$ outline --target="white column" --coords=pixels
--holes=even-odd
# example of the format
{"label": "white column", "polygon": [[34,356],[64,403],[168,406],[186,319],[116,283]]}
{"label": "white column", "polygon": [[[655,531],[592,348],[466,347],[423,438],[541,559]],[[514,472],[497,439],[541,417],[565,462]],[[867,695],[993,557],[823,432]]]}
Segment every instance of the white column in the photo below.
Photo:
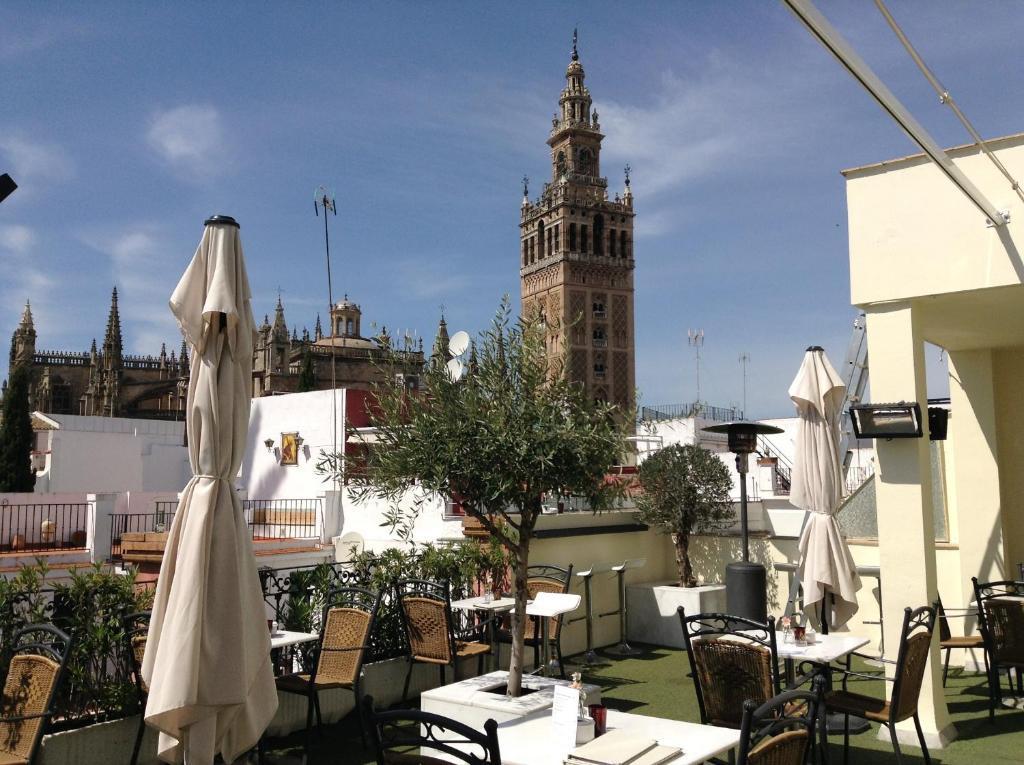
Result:
{"label": "white column", "polygon": [[[867,316],[871,398],[874,402],[918,401],[921,409],[924,437],[917,439],[875,440],[877,466],[875,477],[886,659],[895,660],[899,647],[905,606],[914,608],[932,603],[936,596],[936,573],[930,455],[927,425],[927,396],[923,342],[916,317],[909,303],[894,303],[868,308]],[[935,639],[920,693],[919,716],[928,746],[942,747],[956,735],[944,698],[938,643]],[[918,742],[912,719],[896,726],[900,742],[916,746]],[[887,673],[892,674],[895,667],[886,664]]]}
{"label": "white column", "polygon": [[[946,450],[948,463],[948,492],[956,517],[957,541],[960,553],[960,592],[946,595],[947,599],[959,598],[959,602],[944,601],[944,605],[964,607],[973,599],[972,575],[983,581],[998,580],[1015,573],[1004,569],[1005,553],[1002,522],[992,350],[980,350],[949,352],[950,369],[949,376],[951,412]],[[950,620],[954,633],[959,635],[964,620]],[[966,626],[976,633],[976,620],[971,619]],[[980,667],[982,657],[978,654],[975,663]]]}
{"label": "white column", "polygon": [[342,501],[342,492],[335,490],[326,490],[321,499],[321,511],[322,515],[321,534],[321,544],[330,544],[334,538],[341,535],[343,524]]}
{"label": "white column", "polygon": [[87,547],[90,552],[90,560],[94,563],[104,563],[110,558],[111,548],[111,540],[112,516],[117,505],[118,494],[114,493],[87,494],[87,500],[90,506],[87,521]]}

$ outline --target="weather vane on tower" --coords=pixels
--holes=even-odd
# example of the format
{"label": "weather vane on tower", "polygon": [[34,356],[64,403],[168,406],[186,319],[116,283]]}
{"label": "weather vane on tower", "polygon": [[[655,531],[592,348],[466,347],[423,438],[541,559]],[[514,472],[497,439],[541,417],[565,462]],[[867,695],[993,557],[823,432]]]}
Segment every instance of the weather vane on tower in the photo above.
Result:
{"label": "weather vane on tower", "polygon": [[630,182],[631,166],[627,163],[624,168],[625,180],[625,186],[628,187],[630,186]]}
{"label": "weather vane on tower", "polygon": [[572,60],[574,61],[578,60],[577,44],[578,40],[577,28],[574,27],[573,36],[573,41]]}
{"label": "weather vane on tower", "polygon": [[528,186],[529,180],[528,176],[524,175],[522,179],[523,189],[523,194],[524,198],[528,198]]}

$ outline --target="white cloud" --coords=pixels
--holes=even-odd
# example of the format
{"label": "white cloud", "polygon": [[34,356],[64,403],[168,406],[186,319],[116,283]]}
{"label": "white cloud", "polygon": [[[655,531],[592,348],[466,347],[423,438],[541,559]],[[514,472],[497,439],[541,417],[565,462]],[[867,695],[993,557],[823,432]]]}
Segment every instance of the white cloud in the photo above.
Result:
{"label": "white cloud", "polygon": [[0,137],[0,155],[7,170],[19,185],[18,197],[40,185],[64,181],[74,175],[74,165],[61,146],[55,144],[31,140],[15,133]]}
{"label": "white cloud", "polygon": [[222,118],[217,109],[211,105],[187,104],[159,112],[152,119],[147,135],[148,142],[163,160],[176,170],[205,177],[215,174],[224,166],[226,150],[225,130]]}
{"label": "white cloud", "polygon": [[0,226],[0,248],[8,250],[19,255],[25,255],[31,250],[36,243],[36,237],[34,231],[27,226],[15,224],[9,224]]}

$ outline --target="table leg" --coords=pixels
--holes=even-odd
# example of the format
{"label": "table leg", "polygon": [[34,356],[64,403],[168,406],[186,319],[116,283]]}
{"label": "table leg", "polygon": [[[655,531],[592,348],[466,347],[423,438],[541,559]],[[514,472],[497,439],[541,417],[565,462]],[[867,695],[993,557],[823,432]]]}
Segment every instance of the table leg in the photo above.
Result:
{"label": "table leg", "polygon": [[543,616],[540,621],[540,626],[542,633],[542,666],[540,674],[546,677],[550,675],[550,653],[549,630],[549,617]]}

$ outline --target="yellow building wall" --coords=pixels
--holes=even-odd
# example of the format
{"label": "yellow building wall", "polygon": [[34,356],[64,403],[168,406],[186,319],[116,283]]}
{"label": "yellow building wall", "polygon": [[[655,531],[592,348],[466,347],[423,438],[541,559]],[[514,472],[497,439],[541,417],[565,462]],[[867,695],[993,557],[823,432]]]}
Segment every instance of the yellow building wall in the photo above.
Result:
{"label": "yellow building wall", "polygon": [[1002,500],[1002,514],[1005,551],[1004,575],[1008,578],[1017,578],[1017,563],[1024,561],[1024,405],[1024,347],[997,349],[993,352],[993,375],[994,379],[996,419],[998,424],[999,478],[999,488]]}

